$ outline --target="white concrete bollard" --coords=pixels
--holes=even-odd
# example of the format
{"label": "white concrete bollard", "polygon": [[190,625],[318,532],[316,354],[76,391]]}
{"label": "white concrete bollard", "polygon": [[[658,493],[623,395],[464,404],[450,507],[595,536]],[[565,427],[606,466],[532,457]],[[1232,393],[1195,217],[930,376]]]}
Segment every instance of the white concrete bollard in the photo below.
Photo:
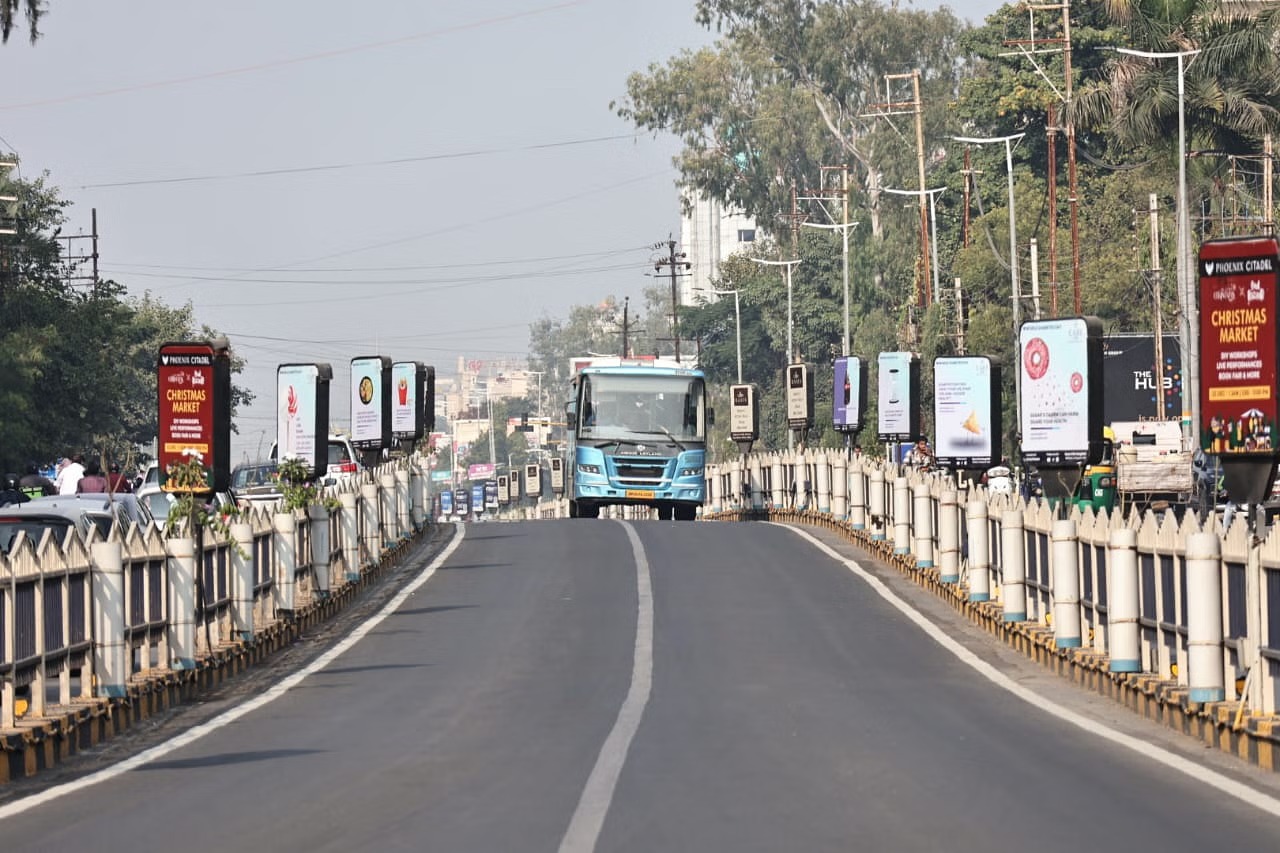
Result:
{"label": "white concrete bollard", "polygon": [[721,469],[719,465],[707,465],[706,472],[707,506],[710,513],[718,513],[722,511],[721,482]]}
{"label": "white concrete bollard", "polygon": [[295,610],[297,555],[297,522],[293,512],[275,512],[273,516],[273,531],[272,544],[275,566],[275,574],[272,587],[272,602],[277,618],[285,618]]}
{"label": "white concrete bollard", "polygon": [[1051,540],[1054,616],[1053,628],[1056,648],[1079,648],[1082,644],[1082,633],[1080,607],[1080,589],[1078,547],[1076,523],[1072,520],[1055,520],[1052,525]]}
{"label": "white concrete bollard", "polygon": [[958,502],[957,492],[952,489],[943,489],[940,500],[938,543],[939,580],[944,583],[959,583],[960,548],[960,540]]}
{"label": "white concrete bollard", "polygon": [[894,477],[893,486],[893,505],[894,555],[905,555],[910,553],[911,547],[911,520],[912,498],[909,482],[906,477]]}
{"label": "white concrete bollard", "polygon": [[321,597],[328,597],[331,588],[330,563],[331,548],[330,543],[329,526],[330,512],[324,505],[312,504],[307,510],[310,523],[311,561],[317,589]]}
{"label": "white concrete bollard", "polygon": [[832,460],[832,491],[831,512],[836,519],[841,521],[848,520],[848,487],[849,483],[848,460],[842,452],[835,454]]}
{"label": "white concrete bollard", "polygon": [[1140,582],[1136,549],[1137,533],[1134,529],[1124,528],[1110,532],[1106,569],[1108,576],[1108,652],[1110,659],[1109,668],[1111,672],[1125,673],[1141,671],[1140,636]]}
{"label": "white concrete bollard", "polygon": [[1221,573],[1221,541],[1214,533],[1195,533],[1188,536],[1186,556],[1187,590],[1187,637],[1189,701],[1198,703],[1217,702],[1225,699]]}
{"label": "white concrete bollard", "polygon": [[771,459],[771,501],[774,509],[782,509],[784,506],[786,486],[786,481],[784,473],[783,461],[780,453],[774,453]]}
{"label": "white concrete bollard", "polygon": [[973,602],[985,602],[991,599],[990,549],[987,506],[985,501],[976,499],[967,502],[968,569],[969,600]]}
{"label": "white concrete bollard", "polygon": [[421,530],[424,526],[426,518],[426,503],[422,487],[424,479],[421,469],[415,465],[409,470],[410,482],[411,508],[411,524],[415,532]]}
{"label": "white concrete bollard", "polygon": [[887,530],[886,483],[884,470],[876,466],[870,473],[868,491],[868,512],[871,517],[871,538],[875,541],[883,541],[887,539]]}
{"label": "white concrete bollard", "polygon": [[402,468],[397,470],[393,473],[397,507],[397,530],[399,538],[407,538],[414,532],[409,471]]}
{"label": "white concrete bollard", "polygon": [[850,507],[849,518],[852,529],[857,530],[862,530],[866,528],[866,519],[867,489],[865,472],[860,461],[855,461],[850,465],[849,474],[850,496]]}
{"label": "white concrete bollard", "polygon": [[1023,512],[1019,510],[1004,510],[1001,519],[1001,548],[1002,564],[1000,568],[1002,580],[1003,614],[1003,621],[1008,622],[1026,621],[1027,616],[1026,593],[1025,587],[1024,532]]}
{"label": "white concrete bollard", "polygon": [[748,460],[748,482],[750,494],[751,508],[756,511],[762,510],[765,504],[764,475],[762,463],[758,454],[752,454]]}
{"label": "white concrete bollard", "polygon": [[96,685],[95,695],[101,697],[124,697],[130,676],[128,649],[125,642],[126,609],[122,544],[118,541],[94,542],[91,548],[91,577],[95,641],[93,657],[93,672]]}
{"label": "white concrete bollard", "polygon": [[195,636],[194,613],[195,589],[195,541],[189,537],[166,539],[168,588],[170,607],[167,636],[170,656],[170,667],[176,670],[195,669]]}
{"label": "white concrete bollard", "polygon": [[398,495],[394,473],[384,473],[379,475],[379,499],[381,503],[380,513],[382,541],[387,548],[393,545],[399,538],[399,525]]}
{"label": "white concrete bollard", "polygon": [[381,524],[380,519],[381,503],[379,486],[375,483],[366,483],[361,485],[361,565],[373,565],[379,561],[382,551],[380,531]]}
{"label": "white concrete bollard", "polygon": [[728,502],[731,507],[742,508],[743,504],[742,497],[742,466],[740,462],[732,467],[729,472],[729,489]]}
{"label": "white concrete bollard", "polygon": [[934,562],[932,496],[928,482],[918,481],[912,486],[913,506],[912,521],[914,550],[917,568],[933,568]]}
{"label": "white concrete bollard", "polygon": [[341,507],[339,511],[346,580],[352,582],[359,580],[361,567],[360,558],[359,497],[353,492],[344,492],[339,497]]}
{"label": "white concrete bollard", "polygon": [[815,474],[817,498],[817,508],[820,513],[831,514],[832,508],[832,470],[831,461],[828,453],[822,452],[814,455],[813,462],[816,468]]}
{"label": "white concrete bollard", "polygon": [[254,609],[255,601],[254,552],[255,544],[252,526],[244,522],[236,522],[229,525],[233,547],[230,554],[231,558],[232,584],[231,607],[232,631],[244,642],[252,641],[254,633]]}

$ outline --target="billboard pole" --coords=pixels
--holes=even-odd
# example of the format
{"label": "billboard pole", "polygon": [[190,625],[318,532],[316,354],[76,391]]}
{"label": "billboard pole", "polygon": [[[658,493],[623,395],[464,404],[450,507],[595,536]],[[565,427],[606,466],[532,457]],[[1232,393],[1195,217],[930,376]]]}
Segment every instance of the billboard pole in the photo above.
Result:
{"label": "billboard pole", "polygon": [[1150,232],[1151,246],[1151,267],[1154,303],[1153,331],[1154,335],[1154,363],[1156,394],[1156,418],[1164,421],[1166,404],[1165,398],[1163,358],[1162,277],[1159,249],[1157,200],[1156,194],[1152,192],[1149,197]]}

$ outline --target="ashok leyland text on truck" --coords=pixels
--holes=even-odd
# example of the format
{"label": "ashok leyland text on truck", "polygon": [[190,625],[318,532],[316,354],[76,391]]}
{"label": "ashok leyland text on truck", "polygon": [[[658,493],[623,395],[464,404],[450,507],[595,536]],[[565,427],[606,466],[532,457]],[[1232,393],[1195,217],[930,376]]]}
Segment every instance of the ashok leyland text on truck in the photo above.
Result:
{"label": "ashok leyland text on truck", "polygon": [[705,451],[708,427],[714,418],[706,403],[705,375],[700,371],[656,360],[614,359],[607,367],[597,362],[579,368],[573,377],[567,412],[569,441],[567,486],[570,518],[597,518],[601,507],[611,505],[639,505],[656,507],[659,519],[693,520],[705,497]]}

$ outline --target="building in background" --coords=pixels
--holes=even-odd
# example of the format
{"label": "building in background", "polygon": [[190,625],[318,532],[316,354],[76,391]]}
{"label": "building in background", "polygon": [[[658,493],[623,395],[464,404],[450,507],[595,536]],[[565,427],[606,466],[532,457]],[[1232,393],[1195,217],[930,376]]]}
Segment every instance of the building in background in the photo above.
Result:
{"label": "building in background", "polygon": [[678,301],[683,305],[697,304],[701,300],[713,302],[718,298],[709,293],[713,281],[720,279],[723,260],[736,252],[750,247],[756,241],[757,229],[754,219],[717,201],[700,196],[686,194],[681,205],[687,210],[682,214],[680,245],[691,265],[687,274],[678,280]]}

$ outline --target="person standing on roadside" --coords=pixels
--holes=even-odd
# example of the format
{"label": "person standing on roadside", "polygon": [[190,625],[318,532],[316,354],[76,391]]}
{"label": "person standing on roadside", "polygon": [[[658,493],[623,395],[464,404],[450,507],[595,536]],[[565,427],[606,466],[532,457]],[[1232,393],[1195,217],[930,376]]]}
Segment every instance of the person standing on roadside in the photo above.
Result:
{"label": "person standing on roadside", "polygon": [[109,487],[108,479],[103,475],[99,461],[95,458],[89,462],[84,474],[79,480],[76,486],[76,493],[104,493],[108,491]]}
{"label": "person standing on roadside", "polygon": [[80,479],[85,475],[85,469],[83,464],[84,456],[78,453],[70,457],[70,461],[61,467],[55,480],[58,495],[72,495],[77,493],[77,489]]}
{"label": "person standing on roadside", "polygon": [[58,493],[54,482],[41,474],[39,465],[33,461],[27,464],[25,474],[19,479],[19,488],[30,497],[50,496]]}
{"label": "person standing on roadside", "polygon": [[132,483],[122,474],[118,463],[111,463],[107,476],[107,480],[109,485],[108,491],[114,494],[126,493],[132,491]]}

